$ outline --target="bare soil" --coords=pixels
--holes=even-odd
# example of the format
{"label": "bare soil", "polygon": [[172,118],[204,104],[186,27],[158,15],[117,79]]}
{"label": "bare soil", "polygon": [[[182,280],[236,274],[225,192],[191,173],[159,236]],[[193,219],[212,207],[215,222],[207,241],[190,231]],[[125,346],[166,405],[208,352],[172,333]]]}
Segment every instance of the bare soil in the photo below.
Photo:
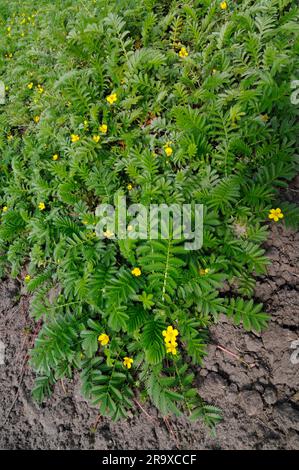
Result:
{"label": "bare soil", "polygon": [[299,271],[298,267],[299,247],[299,234],[286,229],[281,225],[274,225],[265,247],[272,262],[266,275],[258,279],[256,290],[256,299],[264,303],[266,311],[272,316],[269,328],[260,335],[244,332],[243,328],[233,326],[227,318],[221,317],[218,324],[211,329],[211,344],[203,367],[198,369],[197,383],[200,393],[205,400],[223,409],[223,421],[217,426],[217,434],[214,438],[201,423],[190,424],[185,418],[162,420],[153,408],[147,407],[143,411],[136,403],[136,411],[126,421],[114,423],[110,420],[99,416],[95,407],[91,407],[81,396],[78,376],[72,381],[57,382],[52,397],[40,406],[31,399],[31,391],[34,375],[27,364],[27,352],[31,345],[36,326],[28,316],[28,298],[21,291],[18,282],[8,279],[0,284],[0,340],[5,344],[5,363],[0,366],[0,449],[141,449],[145,450],[154,449],[299,449],[299,352],[292,348],[292,342],[299,339],[298,303]]}

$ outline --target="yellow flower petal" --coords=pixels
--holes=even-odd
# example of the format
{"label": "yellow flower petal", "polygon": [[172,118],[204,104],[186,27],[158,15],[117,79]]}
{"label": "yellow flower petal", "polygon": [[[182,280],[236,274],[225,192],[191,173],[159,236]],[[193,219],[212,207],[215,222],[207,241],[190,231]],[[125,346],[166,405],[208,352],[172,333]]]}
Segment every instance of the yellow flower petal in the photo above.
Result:
{"label": "yellow flower petal", "polygon": [[92,138],[95,143],[98,143],[100,140],[100,136],[98,135],[94,135],[93,138]]}
{"label": "yellow flower petal", "polygon": [[140,268],[136,267],[130,272],[135,276],[138,277],[141,275],[141,271]]}
{"label": "yellow flower petal", "polygon": [[277,209],[270,209],[268,216],[269,219],[273,219],[275,223],[276,222],[280,219],[282,219],[284,216],[280,208],[275,208]]}
{"label": "yellow flower petal", "polygon": [[182,58],[187,57],[189,55],[187,50],[186,47],[183,46],[179,52],[179,56]]}
{"label": "yellow flower petal", "polygon": [[220,7],[222,10],[226,10],[228,7],[228,5],[226,1],[224,1],[220,3]]}
{"label": "yellow flower petal", "polygon": [[102,346],[104,346],[108,344],[110,340],[109,336],[107,334],[103,333],[100,336],[99,334],[98,340]]}
{"label": "yellow flower petal", "polygon": [[172,155],[173,151],[171,147],[167,146],[166,148],[165,146],[165,150],[164,148],[167,157],[170,157]]}
{"label": "yellow flower petal", "polygon": [[130,369],[132,366],[133,362],[134,362],[132,358],[128,357],[124,357],[123,362],[123,364],[126,368]]}
{"label": "yellow flower petal", "polygon": [[80,139],[79,135],[75,134],[71,134],[71,142],[74,143],[78,142]]}
{"label": "yellow flower petal", "polygon": [[109,95],[106,98],[107,102],[110,104],[112,104],[117,101],[117,94],[115,93],[113,93]]}
{"label": "yellow flower petal", "polygon": [[108,127],[106,124],[102,124],[99,128],[100,132],[105,133],[107,133]]}

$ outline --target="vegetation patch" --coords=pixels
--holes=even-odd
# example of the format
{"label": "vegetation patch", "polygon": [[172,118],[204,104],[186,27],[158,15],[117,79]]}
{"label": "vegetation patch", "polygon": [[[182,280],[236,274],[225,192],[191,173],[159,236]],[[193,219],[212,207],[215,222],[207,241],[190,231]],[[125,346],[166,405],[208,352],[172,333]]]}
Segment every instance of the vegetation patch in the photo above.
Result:
{"label": "vegetation patch", "polygon": [[[212,428],[219,419],[219,409],[203,402],[195,383],[196,367],[205,357],[209,326],[223,313],[248,330],[260,331],[267,326],[268,316],[252,299],[256,275],[264,273],[268,262],[262,248],[270,224],[281,223],[294,226],[298,221],[298,207],[280,200],[279,189],[286,186],[296,173],[296,136],[298,132],[298,109],[291,98],[298,69],[298,5],[292,0],[199,1],[133,0],[110,2],[104,0],[0,1],[0,78],[4,86],[0,133],[1,170],[0,175],[0,266],[2,275],[8,272],[22,280],[32,294],[31,314],[42,326],[31,352],[31,364],[37,374],[34,396],[41,401],[48,395],[56,381],[80,371],[83,394],[99,406],[100,412],[116,419],[125,417],[128,409],[135,407],[134,399],[149,400],[165,415],[186,413],[192,420],[200,418]],[[123,196],[132,204],[203,205],[203,246],[196,250],[186,250],[184,237],[149,239],[117,237],[108,227],[100,236],[97,229],[102,220],[96,208],[101,204],[115,205]],[[133,230],[128,219],[127,233]]]}

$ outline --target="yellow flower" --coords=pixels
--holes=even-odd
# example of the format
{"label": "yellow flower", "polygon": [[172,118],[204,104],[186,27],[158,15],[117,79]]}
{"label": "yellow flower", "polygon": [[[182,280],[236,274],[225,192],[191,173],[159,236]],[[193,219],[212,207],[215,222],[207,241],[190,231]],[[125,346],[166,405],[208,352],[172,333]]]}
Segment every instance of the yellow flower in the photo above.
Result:
{"label": "yellow flower", "polygon": [[163,337],[164,335],[164,340],[168,348],[168,343],[171,343],[172,345],[176,344],[176,337],[177,337],[179,333],[177,329],[175,329],[171,326],[168,326],[167,329],[162,332]]}
{"label": "yellow flower", "polygon": [[181,58],[188,57],[188,55],[189,55],[187,50],[186,47],[183,46],[179,52],[179,55]]}
{"label": "yellow flower", "polygon": [[109,230],[108,230],[104,232],[103,231],[103,235],[107,238],[112,238],[114,235],[114,233]]}
{"label": "yellow flower", "polygon": [[7,136],[7,140],[9,141],[13,139],[13,135],[12,134],[8,134]]}
{"label": "yellow flower", "polygon": [[34,116],[34,118],[33,118],[35,123],[37,123],[35,124],[39,123],[40,119],[40,116],[36,115],[38,116]]}
{"label": "yellow flower", "polygon": [[100,336],[99,334],[98,340],[102,346],[104,346],[108,344],[110,340],[109,336],[107,334],[103,333]]}
{"label": "yellow flower", "polygon": [[138,277],[141,275],[141,271],[140,268],[136,267],[130,272],[135,276]]}
{"label": "yellow flower", "polygon": [[11,26],[7,27],[7,32],[11,32],[11,27],[9,27]]}
{"label": "yellow flower", "polygon": [[168,157],[170,157],[172,155],[173,151],[171,147],[167,146],[164,148],[167,158]]}
{"label": "yellow flower", "polygon": [[130,192],[133,188],[133,186],[130,182],[127,186],[127,188]]}
{"label": "yellow flower", "polygon": [[271,209],[268,216],[270,218],[268,219],[273,219],[276,223],[280,218],[281,220],[284,216],[280,208],[275,208],[277,209]]}
{"label": "yellow flower", "polygon": [[117,94],[115,93],[113,93],[109,95],[106,98],[107,102],[110,104],[112,104],[117,101]]}
{"label": "yellow flower", "polygon": [[37,86],[38,93],[42,94],[44,92],[44,88],[39,84]]}
{"label": "yellow flower", "polygon": [[210,269],[208,268],[204,268],[206,269],[200,269],[199,271],[201,275],[204,275],[209,273]]}
{"label": "yellow flower", "polygon": [[220,7],[222,10],[226,10],[228,7],[228,5],[226,1],[224,1],[220,3]]}
{"label": "yellow flower", "polygon": [[106,124],[103,124],[99,127],[99,131],[103,133],[107,133],[108,127]]}
{"label": "yellow flower", "polygon": [[170,354],[176,355],[177,353],[176,346],[177,348],[177,343],[175,342],[176,343],[171,343],[167,344],[167,353],[172,353]]}
{"label": "yellow flower", "polygon": [[27,282],[28,283],[31,279],[31,277],[28,273],[25,277],[25,282]]}
{"label": "yellow flower", "polygon": [[178,345],[176,341],[176,337],[177,337],[179,333],[177,329],[175,329],[171,326],[168,326],[167,329],[162,332],[163,337],[164,335],[165,346],[166,344],[167,353],[171,353],[175,356],[177,352],[176,349]]}
{"label": "yellow flower", "polygon": [[32,90],[30,89],[32,89],[34,85],[33,82],[31,82],[27,85],[28,89]]}
{"label": "yellow flower", "polygon": [[52,157],[52,160],[57,161],[59,159],[59,155],[58,154],[54,154]]}
{"label": "yellow flower", "polygon": [[100,140],[100,136],[98,135],[94,135],[93,138],[92,138],[95,143],[98,143]]}
{"label": "yellow flower", "polygon": [[267,122],[269,120],[269,116],[266,114],[262,114],[261,116],[260,114],[260,118],[263,122]]}
{"label": "yellow flower", "polygon": [[71,134],[71,142],[74,143],[78,142],[80,139],[79,135],[75,134]]}
{"label": "yellow flower", "polygon": [[123,364],[123,365],[129,369],[132,367],[133,362],[134,362],[132,358],[126,357],[124,357]]}
{"label": "yellow flower", "polygon": [[5,205],[2,209],[3,214],[4,213],[8,211],[8,207],[6,206]]}
{"label": "yellow flower", "polygon": [[127,229],[129,232],[133,231],[133,226],[132,225],[128,225]]}
{"label": "yellow flower", "polygon": [[38,207],[41,211],[45,209],[45,207],[46,207],[44,202],[40,202],[38,205]]}

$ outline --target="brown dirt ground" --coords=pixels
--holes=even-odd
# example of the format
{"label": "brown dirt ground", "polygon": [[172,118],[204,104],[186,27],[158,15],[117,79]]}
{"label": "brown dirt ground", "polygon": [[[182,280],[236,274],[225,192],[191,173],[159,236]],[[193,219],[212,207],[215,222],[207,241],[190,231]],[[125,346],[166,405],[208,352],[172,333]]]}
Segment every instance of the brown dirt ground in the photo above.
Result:
{"label": "brown dirt ground", "polygon": [[[26,363],[27,350],[30,345],[30,331],[34,331],[34,325],[28,317],[28,298],[23,295],[17,282],[10,280],[3,281],[0,286],[0,338],[5,345],[5,364],[0,366],[0,449],[99,449],[103,450],[122,449],[193,449],[299,449],[299,350],[296,364],[291,363],[291,355],[297,354],[291,347],[292,341],[299,339],[298,304],[299,271],[298,267],[299,247],[299,234],[274,225],[265,247],[272,262],[267,275],[258,279],[256,290],[256,299],[264,303],[266,311],[273,315],[269,327],[262,335],[245,333],[243,329],[233,326],[227,318],[221,317],[219,323],[212,328],[208,355],[203,367],[198,370],[198,388],[204,400],[223,408],[223,421],[218,425],[216,437],[211,436],[201,423],[190,424],[185,418],[171,419],[168,423],[159,417],[154,409],[147,408],[146,413],[137,407],[136,413],[123,422],[115,423],[105,418],[98,418],[97,409],[89,405],[81,396],[79,380],[58,382],[51,398],[39,407],[33,400],[30,393],[34,376]],[[222,347],[243,359],[247,365],[217,346]]]}

